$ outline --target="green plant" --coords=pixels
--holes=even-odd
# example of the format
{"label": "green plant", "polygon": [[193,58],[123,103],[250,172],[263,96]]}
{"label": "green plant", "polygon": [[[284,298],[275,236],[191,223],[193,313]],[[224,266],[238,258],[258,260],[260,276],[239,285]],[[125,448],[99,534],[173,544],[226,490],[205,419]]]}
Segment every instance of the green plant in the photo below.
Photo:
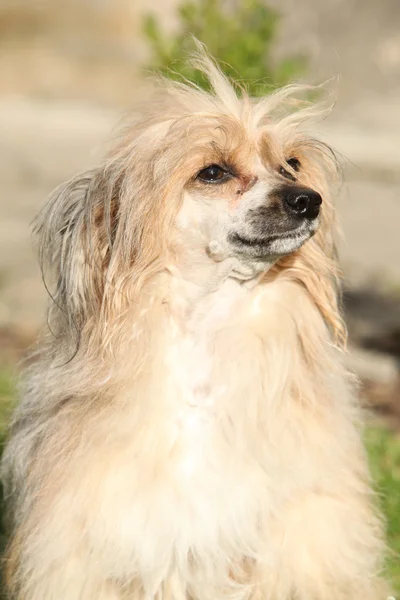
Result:
{"label": "green plant", "polygon": [[272,50],[280,20],[278,13],[269,7],[264,0],[232,0],[228,3],[223,0],[185,0],[179,9],[179,29],[177,33],[169,36],[163,32],[153,14],[146,17],[144,23],[144,32],[152,53],[152,61],[150,67],[176,80],[189,79],[201,87],[207,87],[207,83],[201,74],[189,65],[187,58],[195,47],[194,37],[204,43],[210,53],[219,63],[227,75],[236,79],[240,78],[251,95],[260,96],[287,83],[304,69],[306,62],[303,56],[294,56],[275,62],[272,57]]}
{"label": "green plant", "polygon": [[[14,375],[9,367],[5,367],[0,364],[0,459],[2,454],[5,435],[6,431],[7,423],[10,417],[11,406],[13,405],[16,393],[15,388],[15,382]],[[1,555],[5,548],[6,544],[6,537],[4,527],[4,518],[3,489],[0,481],[0,561],[1,559]],[[3,598],[0,585],[0,599]]]}
{"label": "green plant", "polygon": [[387,524],[387,538],[390,550],[387,562],[387,572],[396,592],[400,594],[400,436],[379,427],[371,427],[366,432],[366,443],[369,454],[371,472]]}

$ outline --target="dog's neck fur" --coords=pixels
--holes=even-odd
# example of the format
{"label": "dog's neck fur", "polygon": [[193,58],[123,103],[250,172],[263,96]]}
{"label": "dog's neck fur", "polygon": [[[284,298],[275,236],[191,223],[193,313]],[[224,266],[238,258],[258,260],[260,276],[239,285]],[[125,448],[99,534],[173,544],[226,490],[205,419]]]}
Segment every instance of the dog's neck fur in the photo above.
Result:
{"label": "dog's neck fur", "polygon": [[167,267],[173,280],[172,293],[176,300],[180,299],[193,307],[205,298],[211,295],[215,297],[223,289],[240,287],[249,290],[253,289],[279,258],[273,257],[263,261],[256,261],[242,260],[232,254],[216,242],[211,242],[206,251],[199,251],[196,247],[184,253],[176,265]]}
{"label": "dog's neck fur", "polygon": [[272,265],[254,264],[246,264],[233,257],[227,257],[222,260],[216,261],[206,255],[197,261],[195,265],[191,264],[171,267],[168,270],[170,275],[168,288],[169,292],[168,302],[173,320],[177,322],[182,330],[196,337],[203,337],[203,333],[210,332],[222,321],[227,318],[236,302],[245,302],[251,291],[255,289],[266,272]]}
{"label": "dog's neck fur", "polygon": [[236,325],[245,323],[251,315],[253,303],[257,301],[260,281],[270,265],[262,264],[246,264],[233,257],[228,256],[216,261],[205,253],[197,255],[187,262],[183,261],[178,265],[169,269],[168,298],[167,344],[166,365],[188,405],[205,408],[214,403],[221,391],[221,382],[215,381],[215,362],[219,360],[215,348],[215,340],[228,342]]}

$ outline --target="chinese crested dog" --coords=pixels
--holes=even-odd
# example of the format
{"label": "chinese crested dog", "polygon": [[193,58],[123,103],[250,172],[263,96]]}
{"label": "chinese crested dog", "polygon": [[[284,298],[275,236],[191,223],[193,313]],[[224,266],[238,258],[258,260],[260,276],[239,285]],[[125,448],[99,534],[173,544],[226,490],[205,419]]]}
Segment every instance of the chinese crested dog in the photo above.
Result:
{"label": "chinese crested dog", "polygon": [[13,527],[5,562],[8,594],[14,600],[377,600],[386,596],[380,573],[384,548],[381,520],[375,507],[360,430],[360,414],[351,379],[343,364],[341,345],[345,335],[337,301],[337,268],[334,246],[335,216],[330,194],[336,162],[328,148],[305,133],[304,124],[313,109],[293,110],[290,98],[301,90],[290,85],[258,101],[237,93],[213,61],[202,53],[194,61],[207,75],[211,91],[205,92],[192,85],[161,80],[102,165],[56,189],[36,222],[42,262],[53,282],[50,330],[26,376],[22,401],[16,410],[3,462],[3,473]]}

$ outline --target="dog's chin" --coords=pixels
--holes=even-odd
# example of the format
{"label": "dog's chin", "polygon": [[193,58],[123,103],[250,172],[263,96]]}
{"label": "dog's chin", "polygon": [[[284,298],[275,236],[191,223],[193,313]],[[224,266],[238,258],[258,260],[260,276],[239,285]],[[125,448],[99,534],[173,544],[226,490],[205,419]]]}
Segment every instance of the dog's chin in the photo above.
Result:
{"label": "dog's chin", "polygon": [[291,254],[301,248],[301,246],[315,234],[317,230],[317,223],[304,223],[294,230],[289,231],[276,234],[261,236],[253,236],[247,233],[233,232],[229,235],[229,241],[235,253],[253,260],[267,260]]}

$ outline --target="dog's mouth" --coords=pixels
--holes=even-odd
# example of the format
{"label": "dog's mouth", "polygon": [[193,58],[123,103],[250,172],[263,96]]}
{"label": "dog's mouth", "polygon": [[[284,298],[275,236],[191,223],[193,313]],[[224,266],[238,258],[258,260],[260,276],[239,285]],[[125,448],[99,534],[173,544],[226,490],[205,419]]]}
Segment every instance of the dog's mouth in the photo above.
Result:
{"label": "dog's mouth", "polygon": [[299,234],[293,233],[282,234],[265,237],[257,237],[251,238],[243,236],[236,232],[231,236],[230,241],[244,246],[254,247],[263,246],[267,246],[271,243],[277,240],[287,240],[299,238]]}
{"label": "dog's mouth", "polygon": [[304,223],[295,229],[280,233],[262,236],[254,236],[246,233],[232,232],[229,236],[229,241],[238,253],[259,257],[257,258],[267,257],[273,255],[286,255],[300,248],[308,239],[314,235],[317,229],[317,225]]}

